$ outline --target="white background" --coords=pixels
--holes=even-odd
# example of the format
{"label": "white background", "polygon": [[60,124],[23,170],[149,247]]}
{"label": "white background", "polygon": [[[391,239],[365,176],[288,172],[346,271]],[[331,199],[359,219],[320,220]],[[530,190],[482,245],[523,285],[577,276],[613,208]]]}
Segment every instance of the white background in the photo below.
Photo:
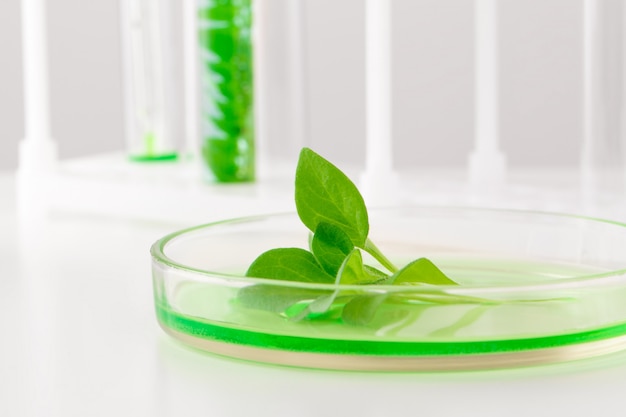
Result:
{"label": "white background", "polygon": [[[573,165],[577,163],[581,139],[582,83],[582,0],[501,0],[500,7],[502,89],[501,94],[501,142],[511,165]],[[472,2],[465,0],[393,0],[394,38],[394,127],[396,164],[400,166],[431,165],[463,165],[472,146],[473,124],[473,19]],[[123,148],[122,78],[118,2],[113,0],[48,0],[51,97],[53,137],[59,141],[61,157],[68,157]],[[364,135],[364,21],[363,0],[304,0],[307,18],[305,32],[307,49],[306,84],[309,96],[309,136],[307,144],[326,154],[335,153],[335,158],[358,164],[362,162],[363,152],[359,145]],[[15,169],[18,143],[23,134],[19,0],[1,0],[0,5],[0,170]],[[271,10],[278,14],[287,0],[267,0]],[[275,128],[273,150],[290,148],[279,143],[285,139]],[[280,117],[281,109],[278,105],[272,117]],[[606,0],[619,7],[623,0]],[[275,42],[284,41],[284,37],[275,36]]]}

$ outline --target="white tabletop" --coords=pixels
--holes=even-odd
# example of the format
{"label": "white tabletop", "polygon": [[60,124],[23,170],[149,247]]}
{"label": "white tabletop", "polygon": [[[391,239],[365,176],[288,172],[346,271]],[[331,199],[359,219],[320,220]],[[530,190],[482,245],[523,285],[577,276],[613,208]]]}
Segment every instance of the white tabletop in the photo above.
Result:
{"label": "white tabletop", "polygon": [[515,370],[435,374],[387,374],[321,371],[273,366],[228,359],[192,350],[167,337],[158,326],[154,315],[148,250],[154,240],[182,226],[56,213],[40,226],[38,239],[20,240],[18,232],[12,176],[0,175],[0,326],[2,333],[0,344],[0,416],[327,416],[454,416],[561,416],[624,415],[624,393],[626,389],[626,353],[571,363]]}

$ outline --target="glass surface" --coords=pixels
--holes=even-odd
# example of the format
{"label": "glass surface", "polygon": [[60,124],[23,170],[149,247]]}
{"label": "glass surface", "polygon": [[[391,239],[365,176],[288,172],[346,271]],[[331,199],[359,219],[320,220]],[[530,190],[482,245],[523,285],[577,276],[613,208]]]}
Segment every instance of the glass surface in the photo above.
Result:
{"label": "glass surface", "polygon": [[[399,265],[420,257],[429,257],[459,286],[324,285],[243,277],[249,264],[263,251],[278,247],[308,247],[308,232],[294,213],[222,222],[183,231],[161,239],[152,248],[155,305],[158,319],[165,331],[186,343],[212,352],[248,359],[299,366],[342,369],[387,370],[436,370],[510,367],[582,358],[622,349],[626,333],[626,259],[622,251],[626,244],[626,228],[622,224],[582,217],[534,212],[457,208],[404,208],[370,210],[370,238]],[[299,305],[335,293],[334,303],[326,313],[294,318]],[[346,321],[344,309],[353,308],[352,321]]]}

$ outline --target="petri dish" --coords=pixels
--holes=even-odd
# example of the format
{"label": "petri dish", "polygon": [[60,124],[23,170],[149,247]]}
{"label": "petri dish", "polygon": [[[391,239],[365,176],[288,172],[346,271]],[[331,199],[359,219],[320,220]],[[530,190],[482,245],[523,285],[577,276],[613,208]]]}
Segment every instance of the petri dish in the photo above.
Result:
{"label": "petri dish", "polygon": [[[612,353],[626,348],[626,302],[626,225],[610,221],[573,215],[525,211],[452,207],[401,207],[370,210],[370,239],[398,266],[426,256],[459,285],[335,285],[245,277],[248,266],[264,251],[280,247],[308,248],[309,234],[294,212],[229,220],[190,228],[163,237],[151,247],[154,296],[157,320],[166,333],[189,346],[220,355],[273,364],[324,369],[375,371],[451,371],[508,368],[576,360]],[[326,310],[302,314],[304,307],[320,299],[331,300]]]}

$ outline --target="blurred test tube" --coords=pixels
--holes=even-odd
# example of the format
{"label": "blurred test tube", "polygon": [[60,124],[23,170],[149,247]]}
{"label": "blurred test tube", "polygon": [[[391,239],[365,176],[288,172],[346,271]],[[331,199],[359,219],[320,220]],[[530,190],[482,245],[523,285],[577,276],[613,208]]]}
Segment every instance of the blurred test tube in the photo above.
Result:
{"label": "blurred test tube", "polygon": [[604,0],[585,0],[583,11],[583,141],[581,149],[581,187],[584,205],[590,211],[604,210],[622,203],[626,194],[626,156],[624,90],[624,16],[626,10],[623,0],[614,1]]}
{"label": "blurred test tube", "polygon": [[122,18],[122,31],[125,73],[127,151],[132,161],[148,161],[169,160],[177,158],[176,127],[178,115],[175,96],[176,90],[174,68],[176,61],[172,55],[175,50],[169,0],[121,0],[120,7]]}

